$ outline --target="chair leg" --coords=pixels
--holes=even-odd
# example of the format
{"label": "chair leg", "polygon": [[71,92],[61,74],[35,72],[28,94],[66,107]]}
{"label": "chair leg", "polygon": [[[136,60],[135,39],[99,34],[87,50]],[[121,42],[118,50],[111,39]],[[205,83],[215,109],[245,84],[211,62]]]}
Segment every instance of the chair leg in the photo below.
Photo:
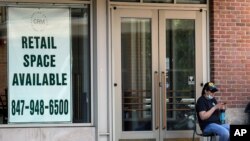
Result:
{"label": "chair leg", "polygon": [[213,141],[213,137],[215,136],[211,136],[210,139],[210,141]]}
{"label": "chair leg", "polygon": [[212,136],[207,136],[206,139],[208,141],[212,141],[212,139],[213,141]]}

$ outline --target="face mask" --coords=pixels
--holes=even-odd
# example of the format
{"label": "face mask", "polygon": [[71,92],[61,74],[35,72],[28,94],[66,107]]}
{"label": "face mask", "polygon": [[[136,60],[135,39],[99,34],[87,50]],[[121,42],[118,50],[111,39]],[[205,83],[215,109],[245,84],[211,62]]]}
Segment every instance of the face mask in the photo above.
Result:
{"label": "face mask", "polygon": [[209,99],[213,99],[213,96],[209,95],[206,97]]}

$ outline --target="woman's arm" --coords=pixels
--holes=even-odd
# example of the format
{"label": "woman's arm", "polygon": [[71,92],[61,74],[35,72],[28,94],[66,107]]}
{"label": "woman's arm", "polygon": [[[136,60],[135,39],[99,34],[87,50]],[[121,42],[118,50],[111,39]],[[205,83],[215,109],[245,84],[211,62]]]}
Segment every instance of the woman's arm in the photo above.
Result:
{"label": "woman's arm", "polygon": [[201,111],[199,112],[199,116],[201,120],[205,120],[209,118],[214,112],[215,110],[216,112],[216,110],[221,108],[223,104],[219,103],[220,104],[217,104],[209,110],[207,111]]}

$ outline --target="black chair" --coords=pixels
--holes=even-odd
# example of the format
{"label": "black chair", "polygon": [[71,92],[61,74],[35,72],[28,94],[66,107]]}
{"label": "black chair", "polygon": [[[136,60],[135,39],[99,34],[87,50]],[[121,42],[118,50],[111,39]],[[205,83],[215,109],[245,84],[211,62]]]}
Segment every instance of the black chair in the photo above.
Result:
{"label": "black chair", "polygon": [[196,126],[198,122],[198,116],[197,118],[198,114],[196,110],[196,106],[198,105],[195,104],[194,120],[194,124],[193,137],[193,141],[195,140],[195,135],[202,137],[204,137],[208,140],[206,141],[209,141],[210,138],[210,141],[213,141],[213,137],[216,141],[216,134],[212,133],[208,134],[203,133],[200,129],[198,132],[197,126]]}
{"label": "black chair", "polygon": [[217,135],[212,133],[210,134],[205,134],[201,132],[198,132],[197,129],[196,124],[194,125],[195,127],[193,128],[195,128],[193,132],[193,141],[195,140],[195,135],[202,137],[205,137],[207,141],[209,141],[210,138],[210,141],[213,141],[213,138],[217,137],[215,136]]}

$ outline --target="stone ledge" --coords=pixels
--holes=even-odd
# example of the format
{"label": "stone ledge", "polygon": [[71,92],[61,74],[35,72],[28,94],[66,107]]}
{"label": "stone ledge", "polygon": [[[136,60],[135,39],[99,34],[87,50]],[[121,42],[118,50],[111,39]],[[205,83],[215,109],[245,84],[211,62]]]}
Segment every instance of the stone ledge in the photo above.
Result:
{"label": "stone ledge", "polygon": [[248,113],[246,113],[244,112],[245,108],[228,108],[226,111],[226,122],[230,124],[235,124],[240,125],[247,124],[248,122]]}

